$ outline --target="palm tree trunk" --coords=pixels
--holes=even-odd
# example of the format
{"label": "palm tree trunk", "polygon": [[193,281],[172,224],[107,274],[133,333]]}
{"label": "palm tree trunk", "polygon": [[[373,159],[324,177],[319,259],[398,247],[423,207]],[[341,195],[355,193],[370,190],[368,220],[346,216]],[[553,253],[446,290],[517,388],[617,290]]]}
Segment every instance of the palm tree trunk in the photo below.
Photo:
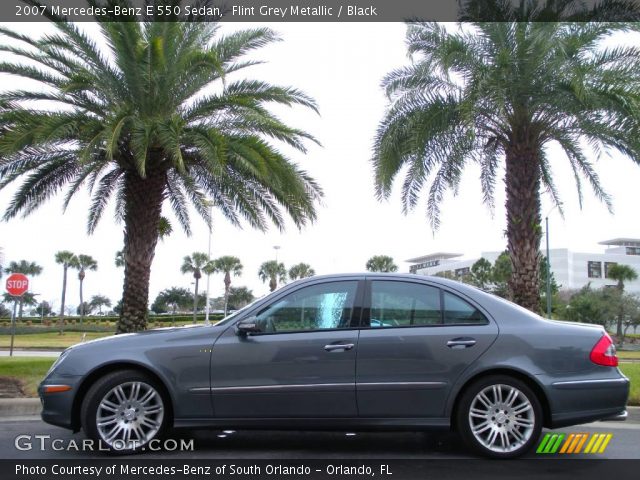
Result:
{"label": "palm tree trunk", "polygon": [[117,333],[133,332],[146,329],[148,304],[150,271],[158,238],[158,227],[165,193],[166,179],[167,175],[165,171],[152,172],[144,179],[131,170],[125,174],[125,182],[124,249],[125,272],[122,309],[117,328]]}
{"label": "palm tree trunk", "polygon": [[196,314],[197,316],[198,298],[198,289],[199,279],[195,277],[195,293],[194,297],[193,318],[193,323],[195,324],[197,323]]}
{"label": "palm tree trunk", "polygon": [[83,278],[80,278],[79,285],[80,305],[80,326],[82,326],[84,317],[84,313],[83,292]]}
{"label": "palm tree trunk", "polygon": [[541,239],[540,214],[540,163],[537,147],[515,144],[506,151],[506,198],[508,250],[512,263],[512,273],[509,283],[513,301],[518,304],[536,313],[540,312],[539,281],[539,252]]}
{"label": "palm tree trunk", "polygon": [[64,320],[65,300],[66,294],[67,278],[67,274],[68,266],[65,264],[63,267],[63,284],[62,291],[61,304],[60,315],[58,323],[59,331],[59,335],[64,335],[63,327],[64,329]]}
{"label": "palm tree trunk", "polygon": [[230,272],[226,271],[225,274],[224,283],[225,287],[224,306],[224,317],[228,316],[227,315],[228,309],[228,299],[230,288],[231,280],[230,276]]}
{"label": "palm tree trunk", "polygon": [[275,291],[275,290],[277,286],[277,281],[275,277],[273,276],[272,276],[269,283],[270,289],[271,292]]}

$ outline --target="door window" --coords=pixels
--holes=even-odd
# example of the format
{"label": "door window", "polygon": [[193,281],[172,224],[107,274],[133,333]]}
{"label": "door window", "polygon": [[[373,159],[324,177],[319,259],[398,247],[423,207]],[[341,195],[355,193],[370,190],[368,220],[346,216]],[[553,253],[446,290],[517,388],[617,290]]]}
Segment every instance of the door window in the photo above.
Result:
{"label": "door window", "polygon": [[459,297],[448,292],[443,292],[444,306],[444,324],[486,324],[489,322],[486,318],[478,309]]}
{"label": "door window", "polygon": [[415,283],[392,281],[373,281],[371,285],[371,307],[370,324],[371,328],[382,327],[397,327],[442,324],[442,319],[440,301],[440,289],[433,287]]}
{"label": "door window", "polygon": [[261,330],[266,333],[301,331],[336,329],[350,327],[357,285],[357,281],[344,281],[319,284],[300,289],[284,297],[260,312],[256,317]]}

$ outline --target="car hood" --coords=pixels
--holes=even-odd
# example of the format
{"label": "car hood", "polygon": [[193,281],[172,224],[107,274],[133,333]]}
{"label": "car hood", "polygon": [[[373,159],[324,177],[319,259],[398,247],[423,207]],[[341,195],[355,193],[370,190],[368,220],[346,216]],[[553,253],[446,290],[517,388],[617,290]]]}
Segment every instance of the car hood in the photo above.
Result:
{"label": "car hood", "polygon": [[109,336],[91,340],[73,345],[68,348],[73,349],[100,346],[106,346],[118,344],[131,341],[141,340],[146,337],[156,339],[160,336],[172,336],[184,334],[195,333],[204,329],[215,329],[216,325],[187,325],[178,327],[166,327],[132,333],[126,333]]}

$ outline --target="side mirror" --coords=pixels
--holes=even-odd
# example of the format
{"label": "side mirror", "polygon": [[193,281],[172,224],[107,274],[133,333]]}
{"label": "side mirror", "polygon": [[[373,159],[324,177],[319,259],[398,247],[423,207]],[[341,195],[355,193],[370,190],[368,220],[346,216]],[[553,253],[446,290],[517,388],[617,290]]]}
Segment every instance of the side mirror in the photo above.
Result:
{"label": "side mirror", "polygon": [[258,322],[256,317],[251,317],[246,319],[239,322],[236,326],[236,330],[237,334],[241,336],[245,336],[252,333],[257,333],[261,332]]}

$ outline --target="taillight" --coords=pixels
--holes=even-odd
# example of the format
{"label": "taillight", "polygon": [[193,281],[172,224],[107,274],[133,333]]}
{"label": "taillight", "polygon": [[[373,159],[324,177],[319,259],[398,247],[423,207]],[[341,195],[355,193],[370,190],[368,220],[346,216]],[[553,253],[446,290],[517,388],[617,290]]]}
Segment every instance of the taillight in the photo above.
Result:
{"label": "taillight", "polygon": [[593,348],[590,354],[590,360],[597,365],[618,367],[618,359],[616,355],[616,348],[610,336],[606,332],[596,344]]}

